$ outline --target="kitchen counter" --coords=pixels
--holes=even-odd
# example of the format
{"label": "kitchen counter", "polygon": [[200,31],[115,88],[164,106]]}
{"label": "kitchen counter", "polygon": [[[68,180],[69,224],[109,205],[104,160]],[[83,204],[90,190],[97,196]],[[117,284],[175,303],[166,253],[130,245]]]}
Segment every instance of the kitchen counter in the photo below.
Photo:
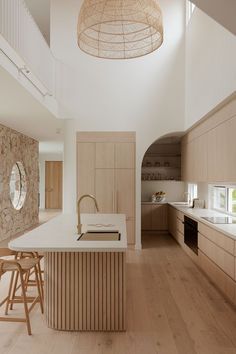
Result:
{"label": "kitchen counter", "polygon": [[169,203],[165,201],[161,202],[157,202],[147,201],[142,201],[141,204],[148,205],[160,205],[167,204]]}
{"label": "kitchen counter", "polygon": [[228,216],[229,215],[225,214],[209,209],[191,208],[187,206],[176,205],[175,203],[167,203],[172,206],[178,210],[184,213],[185,215],[190,217],[197,221],[207,225],[208,226],[218,231],[235,240],[236,240],[236,224],[214,224],[204,219],[201,218],[204,217]]}
{"label": "kitchen counter", "polygon": [[46,322],[49,328],[67,331],[125,331],[126,327],[126,253],[127,244],[126,229],[126,219],[124,214],[101,214],[81,214],[82,232],[100,230],[119,231],[121,235],[120,241],[77,241],[77,215],[67,214],[62,214],[33,230],[14,240],[9,243],[9,248],[16,251],[33,251],[44,252],[45,304],[45,312]]}
{"label": "kitchen counter", "polygon": [[[121,235],[121,239],[118,241],[77,241],[78,238],[77,229],[78,218],[76,214],[61,214],[53,219],[18,238],[10,241],[8,245],[10,249],[17,251],[27,251],[50,252],[86,252],[119,251],[121,252],[127,249],[127,240],[125,215],[121,214],[81,214],[82,230],[83,233],[89,230],[96,231],[107,230],[112,231],[118,230]],[[96,225],[102,225],[106,225],[105,227]]]}

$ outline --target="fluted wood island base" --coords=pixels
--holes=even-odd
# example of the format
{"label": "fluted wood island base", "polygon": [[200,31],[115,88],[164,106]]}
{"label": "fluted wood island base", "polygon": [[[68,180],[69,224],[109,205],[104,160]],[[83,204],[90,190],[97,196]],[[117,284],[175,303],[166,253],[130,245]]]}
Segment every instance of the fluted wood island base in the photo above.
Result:
{"label": "fluted wood island base", "polygon": [[122,214],[81,214],[82,228],[82,234],[89,230],[99,232],[113,231],[120,234],[120,239],[107,241],[96,238],[90,241],[78,238],[77,230],[78,216],[74,214],[62,214],[33,230],[14,240],[9,243],[9,248],[16,251],[35,251],[44,253],[45,267],[45,313],[47,325],[51,328],[58,330],[79,331],[122,331],[126,330],[125,309],[126,298],[125,267],[125,254],[127,249],[126,216]]}
{"label": "fluted wood island base", "polygon": [[59,330],[78,331],[124,331],[126,327],[125,320],[125,252],[47,252],[45,256],[45,280],[46,290],[45,294],[46,298],[46,319],[48,327]]}

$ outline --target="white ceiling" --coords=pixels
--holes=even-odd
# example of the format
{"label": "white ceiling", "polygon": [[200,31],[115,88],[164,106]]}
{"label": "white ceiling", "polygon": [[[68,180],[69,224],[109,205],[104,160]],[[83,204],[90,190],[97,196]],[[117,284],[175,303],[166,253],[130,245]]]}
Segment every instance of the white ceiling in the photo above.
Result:
{"label": "white ceiling", "polygon": [[228,1],[222,0],[191,0],[194,4],[208,15],[227,29],[234,34],[236,34],[236,1],[234,0],[226,0]]}
{"label": "white ceiling", "polygon": [[49,141],[53,140],[58,141],[63,141],[63,127],[64,123],[63,120],[57,119],[43,106],[6,71],[0,66],[0,123],[31,137],[39,141]]}
{"label": "white ceiling", "polygon": [[26,5],[44,37],[49,45],[50,43],[50,0],[24,0],[26,4]]}

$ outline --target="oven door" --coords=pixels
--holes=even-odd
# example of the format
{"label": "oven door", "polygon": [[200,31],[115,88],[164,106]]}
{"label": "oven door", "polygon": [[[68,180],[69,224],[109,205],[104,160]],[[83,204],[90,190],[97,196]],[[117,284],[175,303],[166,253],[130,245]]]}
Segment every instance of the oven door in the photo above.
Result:
{"label": "oven door", "polygon": [[184,221],[184,241],[187,246],[196,254],[198,254],[198,224],[196,221],[189,218],[185,216]]}

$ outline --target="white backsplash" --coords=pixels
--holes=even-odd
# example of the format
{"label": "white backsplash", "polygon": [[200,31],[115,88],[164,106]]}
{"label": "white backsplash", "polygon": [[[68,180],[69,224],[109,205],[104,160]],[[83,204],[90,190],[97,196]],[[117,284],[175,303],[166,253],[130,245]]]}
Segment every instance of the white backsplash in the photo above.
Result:
{"label": "white backsplash", "polygon": [[142,201],[151,201],[151,197],[153,193],[160,191],[162,191],[166,193],[166,200],[167,202],[180,201],[184,201],[184,199],[185,183],[181,181],[142,181],[142,190],[141,195]]}

